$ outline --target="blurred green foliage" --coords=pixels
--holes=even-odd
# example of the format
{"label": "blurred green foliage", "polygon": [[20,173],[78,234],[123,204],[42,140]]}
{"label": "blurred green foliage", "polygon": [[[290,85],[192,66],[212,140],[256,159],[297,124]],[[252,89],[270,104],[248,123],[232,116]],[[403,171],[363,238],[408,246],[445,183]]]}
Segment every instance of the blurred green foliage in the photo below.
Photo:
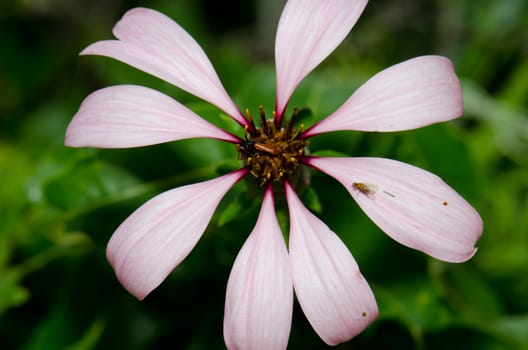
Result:
{"label": "blurred green foliage", "polygon": [[[284,1],[84,0],[5,0],[0,5],[0,349],[223,349],[222,323],[225,286],[233,259],[253,226],[259,207],[258,197],[241,182],[225,197],[197,248],[156,291],[139,303],[118,284],[104,254],[105,245],[117,225],[145,200],[169,188],[209,178],[237,166],[236,152],[232,146],[209,140],[192,140],[129,150],[68,149],[63,146],[64,130],[84,97],[97,88],[124,83],[147,85],[171,95],[214,123],[241,135],[241,129],[211,106],[163,82],[120,63],[98,57],[77,57],[77,53],[91,42],[111,38],[111,27],[127,9],[137,6],[156,8],[178,21],[204,47],[226,87],[240,108],[248,108],[255,114],[260,104],[270,111],[274,102],[273,38],[275,25]],[[373,288],[380,306],[380,318],[361,335],[338,349],[528,349],[528,20],[528,3],[524,0],[373,0],[345,42],[301,84],[290,104],[311,109],[301,121],[308,126],[335,110],[366,79],[387,66],[424,53],[450,56],[463,83],[466,113],[459,120],[408,132],[382,134],[345,132],[323,135],[311,140],[311,152],[395,158],[424,168],[441,176],[475,206],[484,220],[485,229],[475,258],[464,264],[444,264],[396,244],[376,228],[335,181],[314,172],[311,187],[302,198],[347,244]],[[324,347],[296,305],[290,343],[290,349],[319,349]],[[281,224],[288,225],[284,205],[279,203]],[[219,6],[229,6],[228,17],[219,16]]]}

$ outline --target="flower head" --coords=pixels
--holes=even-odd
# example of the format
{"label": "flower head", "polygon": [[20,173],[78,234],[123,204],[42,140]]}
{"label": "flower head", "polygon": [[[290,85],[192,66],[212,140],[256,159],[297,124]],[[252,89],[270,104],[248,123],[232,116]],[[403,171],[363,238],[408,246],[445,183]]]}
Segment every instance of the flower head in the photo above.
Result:
{"label": "flower head", "polygon": [[[288,0],[279,22],[275,49],[277,92],[273,117],[268,120],[262,107],[259,111],[260,121],[256,123],[249,112],[241,113],[229,97],[203,50],[180,26],[164,15],[152,10],[139,8],[127,12],[114,28],[115,40],[96,42],[81,53],[114,58],[160,78],[215,105],[242,126],[240,137],[223,131],[164,94],[144,87],[128,85],[110,87],[95,92],[86,98],[66,131],[66,145],[76,147],[122,148],[148,145],[191,138],[206,137],[233,143],[243,164],[241,169],[214,179],[177,188],[158,195],[140,207],[118,227],[107,246],[107,257],[124,287],[139,299],[147,297],[189,253],[200,238],[220,201],[229,189],[244,176],[254,177],[264,193],[262,207],[255,227],[236,258],[227,286],[223,336],[229,349],[284,349],[287,345],[291,322],[294,291],[306,316],[316,332],[328,344],[334,345],[351,339],[377,317],[378,311],[373,294],[350,252],[334,232],[306,208],[296,194],[294,182],[301,165],[318,169],[339,181],[368,216],[388,235],[402,244],[444,261],[461,262],[472,257],[483,227],[480,216],[463,198],[436,176],[424,170],[393,160],[378,158],[328,158],[307,156],[308,138],[322,133],[343,130],[382,131],[407,130],[459,117],[462,113],[461,87],[450,60],[437,56],[425,56],[412,59],[383,70],[360,87],[339,109],[306,130],[296,127],[296,108],[288,124],[284,122],[287,105],[296,86],[339,45],[354,25],[366,5],[367,0]],[[289,246],[287,250],[275,213],[273,189],[282,181],[290,217]]]}

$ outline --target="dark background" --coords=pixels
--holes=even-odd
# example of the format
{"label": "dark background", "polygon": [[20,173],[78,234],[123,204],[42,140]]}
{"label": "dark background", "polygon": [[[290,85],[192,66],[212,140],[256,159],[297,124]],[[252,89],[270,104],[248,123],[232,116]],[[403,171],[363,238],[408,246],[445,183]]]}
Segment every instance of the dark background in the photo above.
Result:
{"label": "dark background", "polygon": [[[98,88],[119,84],[142,84],[163,91],[219,125],[243,132],[218,117],[218,110],[172,86],[113,60],[92,56],[78,57],[78,53],[91,42],[112,38],[111,28],[126,10],[139,6],[152,7],[170,16],[190,32],[208,54],[226,88],[240,108],[249,108],[255,115],[260,104],[270,111],[274,102],[273,44],[276,24],[284,2],[276,0],[247,1],[3,0],[0,5],[0,349],[223,349],[222,327],[225,287],[233,259],[255,223],[260,197],[248,195],[244,183],[237,185],[223,201],[198,246],[161,286],[140,303],[120,286],[104,256],[106,243],[118,224],[147,199],[167,189],[212,177],[237,160],[234,146],[208,140],[192,140],[136,149],[118,150],[69,149],[63,146],[64,131],[84,97]],[[458,120],[408,132],[379,134],[341,132],[312,139],[311,152],[333,150],[351,156],[376,156],[402,160],[436,173],[466,198],[480,213],[485,224],[477,255],[465,264],[446,264],[396,244],[378,229],[336,182],[320,174],[312,174],[313,197],[308,204],[347,244],[373,289],[380,307],[380,317],[365,332],[337,349],[528,349],[528,84],[528,3],[523,0],[372,0],[346,41],[301,84],[290,105],[309,106],[315,114],[305,122],[308,126],[335,110],[361,83],[383,68],[419,55],[438,54],[450,57],[464,87],[465,115]],[[325,349],[296,304],[289,349]],[[287,226],[285,207],[278,202],[280,223]],[[236,200],[243,204],[240,212],[234,213],[229,209]]]}

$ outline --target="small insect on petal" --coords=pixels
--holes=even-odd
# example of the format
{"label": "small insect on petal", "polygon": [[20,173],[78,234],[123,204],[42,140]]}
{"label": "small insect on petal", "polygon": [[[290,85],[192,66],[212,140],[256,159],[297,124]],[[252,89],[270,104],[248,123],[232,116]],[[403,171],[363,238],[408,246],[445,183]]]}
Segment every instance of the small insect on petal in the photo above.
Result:
{"label": "small insect on petal", "polygon": [[[379,186],[375,184],[370,183],[354,182],[353,184],[352,182],[352,187],[356,190],[362,193],[368,197],[372,199],[373,195],[379,191]],[[396,196],[392,193],[385,190],[382,190],[383,193],[390,197],[395,198]]]}
{"label": "small insect on petal", "polygon": [[352,187],[356,190],[362,193],[368,197],[369,197],[373,196],[377,191],[378,193],[379,188],[377,185],[369,183],[358,182],[354,182],[353,184],[352,182]]}

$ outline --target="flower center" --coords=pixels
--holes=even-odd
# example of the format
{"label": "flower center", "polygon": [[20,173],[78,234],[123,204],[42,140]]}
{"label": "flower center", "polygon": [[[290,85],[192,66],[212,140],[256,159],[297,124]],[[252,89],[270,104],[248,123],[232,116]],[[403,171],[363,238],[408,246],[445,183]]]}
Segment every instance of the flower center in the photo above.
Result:
{"label": "flower center", "polygon": [[[273,182],[281,180],[285,177],[291,177],[296,170],[299,164],[299,158],[303,156],[308,142],[304,139],[299,138],[299,135],[303,127],[302,124],[299,131],[293,128],[293,124],[299,111],[295,108],[289,123],[285,128],[278,129],[274,119],[266,119],[263,108],[259,106],[259,113],[261,117],[261,128],[253,128],[254,131],[249,131],[247,126],[244,130],[245,140],[236,146],[239,155],[239,159],[243,160],[251,174],[258,180],[260,187],[269,182]],[[246,113],[251,124],[254,125],[252,118],[247,109]]]}

